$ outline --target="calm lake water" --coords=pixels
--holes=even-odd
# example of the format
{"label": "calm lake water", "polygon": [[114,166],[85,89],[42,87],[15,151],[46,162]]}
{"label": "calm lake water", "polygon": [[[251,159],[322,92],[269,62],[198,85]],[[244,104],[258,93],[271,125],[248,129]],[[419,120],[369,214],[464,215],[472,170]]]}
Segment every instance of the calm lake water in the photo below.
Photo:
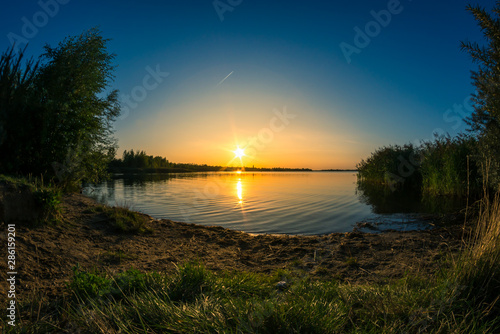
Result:
{"label": "calm lake water", "polygon": [[387,224],[396,229],[408,229],[423,228],[421,221],[408,213],[423,211],[419,208],[406,207],[395,200],[389,201],[397,207],[391,209],[377,204],[379,193],[367,198],[368,191],[360,191],[356,186],[356,174],[352,172],[213,172],[207,173],[151,174],[137,176],[116,176],[113,180],[97,185],[84,187],[84,193],[105,204],[125,206],[160,219],[164,218],[172,220],[205,225],[215,225],[252,233],[278,233],[311,235],[351,231],[357,222],[373,222]]}

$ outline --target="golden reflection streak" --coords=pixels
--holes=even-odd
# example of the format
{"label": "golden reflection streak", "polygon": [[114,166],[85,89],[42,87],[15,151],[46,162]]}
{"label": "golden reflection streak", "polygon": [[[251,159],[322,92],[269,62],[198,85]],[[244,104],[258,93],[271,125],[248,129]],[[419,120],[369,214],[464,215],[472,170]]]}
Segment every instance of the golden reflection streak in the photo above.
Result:
{"label": "golden reflection streak", "polygon": [[236,187],[237,191],[237,195],[239,199],[239,204],[241,204],[244,202],[242,201],[243,195],[242,197],[243,193],[241,178],[239,178]]}

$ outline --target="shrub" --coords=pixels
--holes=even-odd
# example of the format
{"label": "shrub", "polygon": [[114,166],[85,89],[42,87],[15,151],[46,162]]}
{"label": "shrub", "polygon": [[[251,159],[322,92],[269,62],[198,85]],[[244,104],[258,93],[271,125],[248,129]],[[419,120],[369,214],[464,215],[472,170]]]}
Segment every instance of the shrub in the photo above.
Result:
{"label": "shrub", "polygon": [[418,160],[420,151],[411,144],[407,144],[403,146],[396,145],[390,146],[386,146],[376,150],[370,157],[356,165],[358,172],[358,179],[362,182],[376,183],[387,186],[393,189],[419,189],[421,183],[420,174],[412,162]]}

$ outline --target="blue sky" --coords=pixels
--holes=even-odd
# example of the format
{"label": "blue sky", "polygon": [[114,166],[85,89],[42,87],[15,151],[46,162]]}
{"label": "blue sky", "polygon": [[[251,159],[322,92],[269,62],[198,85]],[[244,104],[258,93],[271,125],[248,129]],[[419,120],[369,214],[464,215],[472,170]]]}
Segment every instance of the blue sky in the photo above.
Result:
{"label": "blue sky", "polygon": [[[29,42],[28,54],[39,55],[45,43],[54,45],[69,35],[77,35],[97,25],[105,38],[110,38],[109,51],[116,54],[116,79],[113,86],[132,102],[124,103],[124,114],[115,124],[120,149],[144,149],[150,154],[166,156],[170,161],[218,164],[231,163],[236,146],[246,147],[250,153],[243,159],[246,165],[324,168],[351,168],[379,146],[430,139],[435,129],[452,134],[465,130],[465,125],[456,121],[458,110],[471,111],[466,99],[473,91],[469,72],[477,67],[466,53],[460,51],[460,41],[483,41],[481,32],[471,14],[464,9],[468,3],[491,9],[495,1],[429,0],[373,1],[252,1],[248,0],[122,1],[44,0],[9,2],[0,14],[1,50],[7,50],[13,38]],[[348,61],[340,45],[356,46],[356,36],[359,29],[366,35]],[[279,113],[293,115],[278,128],[271,125]],[[373,13],[384,19],[378,24]],[[150,71],[160,73],[157,81]]]}

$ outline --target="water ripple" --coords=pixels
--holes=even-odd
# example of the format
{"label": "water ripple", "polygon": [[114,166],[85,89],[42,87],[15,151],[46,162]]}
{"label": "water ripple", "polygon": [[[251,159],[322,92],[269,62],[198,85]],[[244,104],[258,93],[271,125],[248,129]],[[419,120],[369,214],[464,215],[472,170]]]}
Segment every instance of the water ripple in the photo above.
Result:
{"label": "water ripple", "polygon": [[[369,206],[360,202],[355,193],[356,176],[352,173],[327,173],[311,172],[309,173],[244,173],[236,175],[235,173],[213,173],[193,174],[156,181],[131,182],[130,180],[116,179],[93,187],[93,195],[101,201],[113,205],[124,205],[151,215],[156,218],[164,218],[207,225],[217,225],[253,233],[319,234],[335,232],[344,232],[352,230],[356,222],[373,217]],[[84,192],[89,193],[91,188],[86,188]]]}

